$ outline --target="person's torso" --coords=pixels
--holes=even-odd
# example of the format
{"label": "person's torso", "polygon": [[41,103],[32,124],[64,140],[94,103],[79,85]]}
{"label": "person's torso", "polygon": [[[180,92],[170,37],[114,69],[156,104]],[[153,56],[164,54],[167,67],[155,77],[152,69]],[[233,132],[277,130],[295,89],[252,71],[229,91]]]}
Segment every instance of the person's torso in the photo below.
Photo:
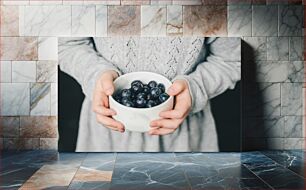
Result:
{"label": "person's torso", "polygon": [[201,37],[103,37],[101,38],[94,38],[95,45],[97,50],[105,58],[114,64],[123,74],[125,73],[137,71],[152,71],[163,75],[172,80],[176,75],[189,73],[198,63],[204,60],[207,52],[207,50],[204,45],[205,38]]}

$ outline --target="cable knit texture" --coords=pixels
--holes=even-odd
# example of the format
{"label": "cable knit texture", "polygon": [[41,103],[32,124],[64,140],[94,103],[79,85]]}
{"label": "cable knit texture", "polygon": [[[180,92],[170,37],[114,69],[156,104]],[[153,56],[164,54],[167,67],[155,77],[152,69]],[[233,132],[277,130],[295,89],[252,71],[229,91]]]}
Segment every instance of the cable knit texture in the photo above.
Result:
{"label": "cable knit texture", "polygon": [[[107,37],[103,38],[60,38],[59,45],[60,66],[63,71],[68,73],[80,83],[87,97],[84,102],[82,108],[77,146],[77,151],[189,151],[218,151],[218,144],[215,123],[212,116],[210,108],[209,99],[235,87],[235,83],[240,80],[241,66],[240,38],[214,38],[192,37]],[[95,119],[95,115],[91,110],[91,98],[95,82],[99,74],[107,70],[114,70],[121,74],[137,71],[151,71],[167,76],[170,80],[183,79],[188,82],[190,93],[192,97],[192,109],[191,113],[178,129],[172,134],[158,137],[145,134],[129,132],[128,131],[123,134],[111,131],[97,123]]]}

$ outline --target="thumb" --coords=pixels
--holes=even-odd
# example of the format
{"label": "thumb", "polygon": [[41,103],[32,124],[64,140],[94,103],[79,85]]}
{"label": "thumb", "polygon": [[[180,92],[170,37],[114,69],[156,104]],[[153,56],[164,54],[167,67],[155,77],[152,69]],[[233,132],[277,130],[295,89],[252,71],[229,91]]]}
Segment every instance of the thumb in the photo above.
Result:
{"label": "thumb", "polygon": [[170,96],[174,96],[180,93],[184,90],[185,86],[183,81],[177,80],[170,86],[170,87],[167,92]]}
{"label": "thumb", "polygon": [[106,73],[102,76],[101,81],[101,85],[103,90],[106,95],[112,95],[114,92],[114,83],[113,85],[114,76],[110,73]]}

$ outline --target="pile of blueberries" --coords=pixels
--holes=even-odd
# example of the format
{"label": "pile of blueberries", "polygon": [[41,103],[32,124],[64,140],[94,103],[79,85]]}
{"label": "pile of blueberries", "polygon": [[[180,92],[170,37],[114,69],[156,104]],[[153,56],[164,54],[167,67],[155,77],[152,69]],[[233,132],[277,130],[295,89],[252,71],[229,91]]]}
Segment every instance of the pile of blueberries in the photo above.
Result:
{"label": "pile of blueberries", "polygon": [[155,81],[151,81],[147,84],[142,83],[140,80],[136,80],[131,83],[131,87],[128,89],[123,89],[116,92],[114,96],[113,96],[116,101],[128,107],[141,108],[150,108],[158,105],[166,101],[169,97],[169,96],[165,91],[165,87],[162,83],[158,83]]}

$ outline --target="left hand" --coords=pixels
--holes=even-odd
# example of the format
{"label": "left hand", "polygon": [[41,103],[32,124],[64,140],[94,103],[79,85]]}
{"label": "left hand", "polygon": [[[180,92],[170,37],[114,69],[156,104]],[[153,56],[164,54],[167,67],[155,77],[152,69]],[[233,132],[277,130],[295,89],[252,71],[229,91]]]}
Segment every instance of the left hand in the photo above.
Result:
{"label": "left hand", "polygon": [[172,133],[176,130],[188,115],[191,108],[191,98],[188,86],[187,81],[183,80],[175,80],[167,92],[170,96],[174,96],[175,98],[175,102],[174,109],[172,110],[161,112],[160,115],[161,119],[155,120],[151,122],[151,128],[149,132],[150,135],[164,135]]}

